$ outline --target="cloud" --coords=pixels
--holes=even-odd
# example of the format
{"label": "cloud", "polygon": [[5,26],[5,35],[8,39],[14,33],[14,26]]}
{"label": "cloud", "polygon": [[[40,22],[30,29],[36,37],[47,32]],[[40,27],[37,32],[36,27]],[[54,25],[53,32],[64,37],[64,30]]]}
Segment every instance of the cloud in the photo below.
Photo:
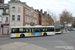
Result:
{"label": "cloud", "polygon": [[[28,6],[31,6],[35,9],[43,9],[45,11],[48,9],[52,12],[56,14],[58,17],[59,19],[59,16],[58,16],[62,11],[66,9],[67,10],[73,14],[74,17],[75,15],[75,0],[21,0],[22,2],[26,2]],[[7,1],[5,0],[5,2],[10,1],[8,0]]]}

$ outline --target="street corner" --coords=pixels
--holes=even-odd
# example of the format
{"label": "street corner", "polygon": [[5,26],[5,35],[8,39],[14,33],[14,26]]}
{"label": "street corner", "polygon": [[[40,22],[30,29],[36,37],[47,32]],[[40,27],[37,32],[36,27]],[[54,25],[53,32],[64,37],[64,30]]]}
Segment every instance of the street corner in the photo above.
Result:
{"label": "street corner", "polygon": [[42,47],[31,44],[27,43],[19,42],[12,42],[14,43],[3,44],[5,45],[0,45],[0,50],[25,50],[23,49],[28,50],[48,50],[44,48],[42,48]]}

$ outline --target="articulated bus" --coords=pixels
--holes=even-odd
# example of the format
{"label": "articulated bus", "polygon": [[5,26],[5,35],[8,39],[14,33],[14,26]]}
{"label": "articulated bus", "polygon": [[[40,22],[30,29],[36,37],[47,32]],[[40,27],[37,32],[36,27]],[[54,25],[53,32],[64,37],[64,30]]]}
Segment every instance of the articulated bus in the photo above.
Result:
{"label": "articulated bus", "polygon": [[62,33],[61,29],[61,25],[53,25],[55,26],[55,30],[56,34],[61,34]]}
{"label": "articulated bus", "polygon": [[54,26],[25,26],[23,27],[19,26],[21,27],[15,26],[17,27],[11,27],[11,29],[10,38],[17,37],[21,37],[34,36],[39,36],[43,35],[44,36],[51,35],[55,35],[55,30]]}

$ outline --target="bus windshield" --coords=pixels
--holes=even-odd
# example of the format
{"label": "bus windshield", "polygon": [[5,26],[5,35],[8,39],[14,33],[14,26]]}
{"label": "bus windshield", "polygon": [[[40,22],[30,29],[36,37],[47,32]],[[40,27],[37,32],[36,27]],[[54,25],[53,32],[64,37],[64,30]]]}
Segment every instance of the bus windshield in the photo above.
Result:
{"label": "bus windshield", "polygon": [[55,31],[57,32],[61,31],[61,26],[59,25],[55,25]]}

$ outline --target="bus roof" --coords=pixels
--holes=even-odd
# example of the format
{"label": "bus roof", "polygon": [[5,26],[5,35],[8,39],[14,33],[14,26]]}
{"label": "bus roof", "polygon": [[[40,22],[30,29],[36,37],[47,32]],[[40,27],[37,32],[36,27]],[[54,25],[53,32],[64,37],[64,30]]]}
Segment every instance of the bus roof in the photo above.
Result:
{"label": "bus roof", "polygon": [[30,28],[41,27],[55,27],[53,26],[13,26],[10,28]]}

